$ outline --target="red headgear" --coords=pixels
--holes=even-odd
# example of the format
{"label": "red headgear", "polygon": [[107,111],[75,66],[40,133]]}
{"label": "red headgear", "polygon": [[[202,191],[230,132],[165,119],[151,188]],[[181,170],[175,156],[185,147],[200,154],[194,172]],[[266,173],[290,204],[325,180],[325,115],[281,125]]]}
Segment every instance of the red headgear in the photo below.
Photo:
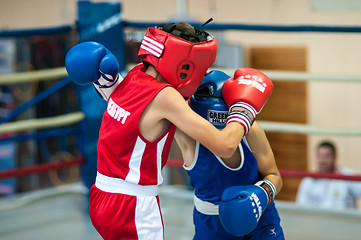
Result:
{"label": "red headgear", "polygon": [[209,67],[213,64],[216,58],[218,44],[215,38],[203,30],[196,29],[196,35],[193,35],[200,41],[196,42],[191,42],[160,29],[162,27],[155,27],[153,28],[148,28],[141,45],[138,55],[142,60],[153,65],[163,78],[178,90],[183,97],[190,97],[193,95]]}

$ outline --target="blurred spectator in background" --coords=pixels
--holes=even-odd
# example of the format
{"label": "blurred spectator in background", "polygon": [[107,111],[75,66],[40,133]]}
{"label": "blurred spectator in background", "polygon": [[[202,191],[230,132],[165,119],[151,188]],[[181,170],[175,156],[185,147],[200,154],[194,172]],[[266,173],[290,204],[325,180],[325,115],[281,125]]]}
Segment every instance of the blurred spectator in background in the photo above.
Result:
{"label": "blurred spectator in background", "polygon": [[[299,187],[296,200],[296,204],[311,206],[319,208],[346,209],[352,209],[357,208],[357,202],[359,202],[361,198],[361,182],[355,181],[350,181],[334,179],[315,179],[310,177],[306,177],[302,181]],[[331,142],[327,141],[323,141],[318,146],[316,150],[317,171],[321,173],[329,173],[349,175],[357,174],[356,172],[350,169],[342,168],[337,165],[337,153],[335,145]]]}

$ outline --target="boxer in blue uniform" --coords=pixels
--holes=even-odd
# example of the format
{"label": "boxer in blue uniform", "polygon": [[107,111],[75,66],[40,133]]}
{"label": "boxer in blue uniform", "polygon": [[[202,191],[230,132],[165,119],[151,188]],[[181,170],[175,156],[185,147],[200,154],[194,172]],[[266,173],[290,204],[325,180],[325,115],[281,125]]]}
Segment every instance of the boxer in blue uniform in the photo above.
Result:
{"label": "boxer in blue uniform", "polygon": [[[202,145],[179,130],[176,133],[176,140],[181,150],[185,162],[184,167],[189,174],[191,183],[195,190],[193,219],[195,227],[195,234],[193,239],[208,240],[218,239],[223,240],[233,240],[249,239],[260,240],[275,239],[280,240],[285,238],[280,223],[280,218],[273,199],[282,186],[282,180],[274,159],[273,153],[263,130],[258,123],[254,122],[250,130],[240,143],[238,148],[231,158],[226,159],[218,157]],[[220,129],[225,128],[228,112],[228,108],[223,99],[221,90],[224,82],[231,77],[220,71],[211,71],[204,77],[195,94],[191,97],[189,104],[194,111]]]}

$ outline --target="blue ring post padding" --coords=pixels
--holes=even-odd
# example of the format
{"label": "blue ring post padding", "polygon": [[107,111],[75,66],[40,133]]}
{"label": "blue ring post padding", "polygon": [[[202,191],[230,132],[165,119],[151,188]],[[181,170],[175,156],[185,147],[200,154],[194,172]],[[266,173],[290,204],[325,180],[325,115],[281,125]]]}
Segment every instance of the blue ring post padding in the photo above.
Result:
{"label": "blue ring post padding", "polygon": [[0,124],[2,124],[8,121],[9,121],[25,111],[39,102],[45,98],[49,96],[65,86],[71,82],[70,78],[66,78],[58,82],[52,86],[45,90],[28,101],[21,105],[13,111],[4,117],[0,119]]}
{"label": "blue ring post padding", "polygon": [[[109,49],[118,60],[120,72],[125,71],[126,67],[124,36],[124,32],[122,22],[122,3],[118,2],[102,2],[78,1],[78,26],[79,42],[90,41],[99,42]],[[82,167],[82,179],[85,186],[90,189],[95,182],[97,170],[97,145],[99,137],[99,131],[101,124],[103,114],[106,109],[106,102],[98,94],[93,86],[81,86],[75,84],[75,91],[78,97],[80,110],[84,113],[85,118],[80,124],[81,133],[77,139],[78,146],[86,160]]]}

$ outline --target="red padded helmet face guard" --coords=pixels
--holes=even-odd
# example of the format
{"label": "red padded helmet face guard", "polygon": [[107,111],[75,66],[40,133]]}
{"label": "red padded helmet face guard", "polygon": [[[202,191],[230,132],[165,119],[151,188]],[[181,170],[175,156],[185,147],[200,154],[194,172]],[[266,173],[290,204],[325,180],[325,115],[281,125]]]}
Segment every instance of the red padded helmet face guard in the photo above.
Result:
{"label": "red padded helmet face guard", "polygon": [[139,50],[138,56],[144,61],[153,65],[162,76],[162,77],[179,91],[183,97],[189,97],[193,95],[209,67],[213,64],[216,59],[218,44],[216,38],[203,31],[201,32],[206,35],[207,41],[193,43],[171,34],[157,28],[148,28]]}

